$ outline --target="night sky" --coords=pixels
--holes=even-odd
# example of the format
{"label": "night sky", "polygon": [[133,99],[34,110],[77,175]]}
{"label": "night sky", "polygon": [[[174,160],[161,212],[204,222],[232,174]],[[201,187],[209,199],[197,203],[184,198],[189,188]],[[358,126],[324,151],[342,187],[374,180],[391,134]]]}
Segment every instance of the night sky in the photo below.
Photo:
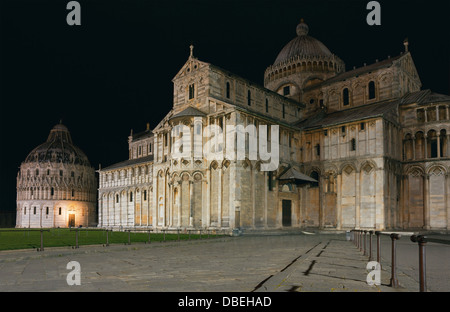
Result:
{"label": "night sky", "polygon": [[345,62],[347,70],[400,54],[404,50],[403,39],[409,38],[409,48],[424,87],[438,93],[449,94],[450,69],[449,28],[450,0],[406,1],[381,1],[381,26],[369,26],[366,22],[368,1],[329,0],[301,1],[280,0],[178,1],[131,0],[113,1],[81,0],[81,26],[69,26],[66,22],[68,1],[11,0],[0,3],[0,112],[1,144],[0,163],[1,201],[0,210],[15,210],[17,168],[31,150],[46,140],[50,129],[61,120],[70,130],[74,143],[84,151],[96,170],[128,158],[127,138],[132,128],[135,133],[145,130],[147,121],[153,129],[172,107],[173,78],[189,57],[189,44],[195,44],[194,55],[203,61],[209,62],[262,85],[264,70],[273,63],[279,51],[296,35],[295,29],[302,17],[309,26],[309,35],[318,39]]}

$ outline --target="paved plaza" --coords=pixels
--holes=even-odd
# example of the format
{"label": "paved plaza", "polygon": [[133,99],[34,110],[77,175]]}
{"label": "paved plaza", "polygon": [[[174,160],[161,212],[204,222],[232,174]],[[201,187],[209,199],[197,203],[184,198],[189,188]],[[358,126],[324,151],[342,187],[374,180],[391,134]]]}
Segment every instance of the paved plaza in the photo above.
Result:
{"label": "paved plaza", "polygon": [[[34,250],[0,251],[0,291],[72,291],[95,292],[121,291],[180,292],[275,292],[282,291],[307,292],[311,291],[320,292],[344,291],[351,292],[402,292],[419,290],[417,268],[412,264],[398,271],[398,277],[401,288],[394,289],[388,286],[390,277],[388,241],[384,241],[381,277],[381,285],[371,287],[366,283],[368,258],[351,242],[346,240],[345,234],[279,234],[248,235],[176,242],[153,242],[149,244],[138,243],[130,245],[90,246],[82,246],[78,249],[62,248],[47,248],[40,253]],[[68,285],[67,278],[72,269],[67,269],[67,264],[72,261],[77,261],[80,265],[80,285]],[[446,253],[450,251],[449,245],[442,245]],[[408,257],[414,258],[414,250]],[[442,287],[448,287],[443,281]]]}

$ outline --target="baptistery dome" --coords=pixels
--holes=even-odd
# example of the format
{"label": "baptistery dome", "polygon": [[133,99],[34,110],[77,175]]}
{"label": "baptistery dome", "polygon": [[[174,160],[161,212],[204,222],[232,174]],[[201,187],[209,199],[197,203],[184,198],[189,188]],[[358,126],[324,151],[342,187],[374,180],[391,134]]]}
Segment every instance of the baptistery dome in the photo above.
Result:
{"label": "baptistery dome", "polygon": [[50,132],[47,141],[32,150],[25,160],[25,163],[36,162],[42,163],[47,162],[71,164],[78,164],[84,166],[90,166],[87,156],[77,147],[73,144],[69,130],[62,124],[56,124]]}
{"label": "baptistery dome", "polygon": [[96,224],[96,184],[95,172],[83,151],[74,145],[69,130],[61,122],[52,128],[46,141],[32,150],[21,165],[17,177],[17,212],[16,227],[63,227],[90,226]]}

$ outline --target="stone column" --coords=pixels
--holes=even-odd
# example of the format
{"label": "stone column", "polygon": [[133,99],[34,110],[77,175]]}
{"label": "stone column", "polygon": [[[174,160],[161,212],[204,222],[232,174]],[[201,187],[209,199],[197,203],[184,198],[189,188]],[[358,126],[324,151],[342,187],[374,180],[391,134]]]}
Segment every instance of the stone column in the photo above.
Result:
{"label": "stone column", "polygon": [[437,133],[437,158],[438,158],[442,157],[439,155],[441,155],[440,142],[441,141],[440,137],[441,137],[440,133]]}
{"label": "stone column", "polygon": [[336,184],[337,182],[336,189],[336,205],[337,225],[337,230],[340,230],[342,227],[342,209],[341,205],[342,197],[342,173],[337,175]]}
{"label": "stone column", "polygon": [[428,158],[427,143],[427,133],[424,133],[424,157],[422,158],[426,159]]}
{"label": "stone column", "polygon": [[169,182],[168,185],[168,219],[167,224],[170,228],[172,226],[173,220],[173,189],[174,191],[173,183]]}
{"label": "stone column", "polygon": [[360,227],[360,188],[361,172],[356,171],[355,174],[356,183],[355,184],[356,191],[355,198],[355,225],[356,229],[359,229]]}
{"label": "stone column", "polygon": [[177,210],[177,227],[181,227],[181,183],[180,181],[176,181],[174,184],[174,190],[177,189],[177,195],[175,199],[175,206]]}
{"label": "stone column", "polygon": [[430,226],[429,221],[429,212],[429,175],[426,173],[424,173],[423,178],[423,191],[424,215],[423,214],[424,229],[429,230]]}
{"label": "stone column", "polygon": [[211,207],[210,203],[211,193],[211,171],[209,167],[207,170],[206,168],[206,219],[204,223],[204,226],[209,227],[210,225],[210,211]]}
{"label": "stone column", "polygon": [[194,197],[193,193],[194,187],[194,182],[191,180],[189,180],[189,217],[189,226],[192,227],[193,227],[193,211]]}
{"label": "stone column", "polygon": [[217,226],[220,228],[222,225],[222,166],[221,166],[219,167],[218,168],[218,213]]}
{"label": "stone column", "polygon": [[[264,227],[266,230],[267,226],[267,219],[268,197],[268,178],[267,171],[264,171],[264,181],[266,182],[264,185],[264,199],[265,197],[264,204]],[[299,199],[300,201],[300,197],[299,195]]]}

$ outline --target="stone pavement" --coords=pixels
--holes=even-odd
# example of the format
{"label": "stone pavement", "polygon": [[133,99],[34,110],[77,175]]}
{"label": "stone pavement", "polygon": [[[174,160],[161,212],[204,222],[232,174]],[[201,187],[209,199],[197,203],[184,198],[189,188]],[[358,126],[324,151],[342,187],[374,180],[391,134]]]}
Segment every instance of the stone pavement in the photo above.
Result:
{"label": "stone pavement", "polygon": [[[78,249],[60,248],[47,248],[42,252],[29,250],[11,251],[0,251],[0,291],[81,291],[86,292],[107,291],[238,292],[267,291],[271,292],[304,291],[323,292],[344,291],[353,292],[418,291],[418,282],[399,271],[398,276],[401,288],[395,289],[389,287],[390,268],[383,263],[380,286],[369,286],[366,282],[368,257],[363,255],[351,242],[345,240],[345,234],[302,235],[298,233],[275,233],[265,235],[245,235],[237,237],[224,237],[189,241],[143,244],[100,246],[82,246]],[[69,261],[78,261],[81,269],[81,285],[69,286],[66,279],[71,270],[66,268]]]}

